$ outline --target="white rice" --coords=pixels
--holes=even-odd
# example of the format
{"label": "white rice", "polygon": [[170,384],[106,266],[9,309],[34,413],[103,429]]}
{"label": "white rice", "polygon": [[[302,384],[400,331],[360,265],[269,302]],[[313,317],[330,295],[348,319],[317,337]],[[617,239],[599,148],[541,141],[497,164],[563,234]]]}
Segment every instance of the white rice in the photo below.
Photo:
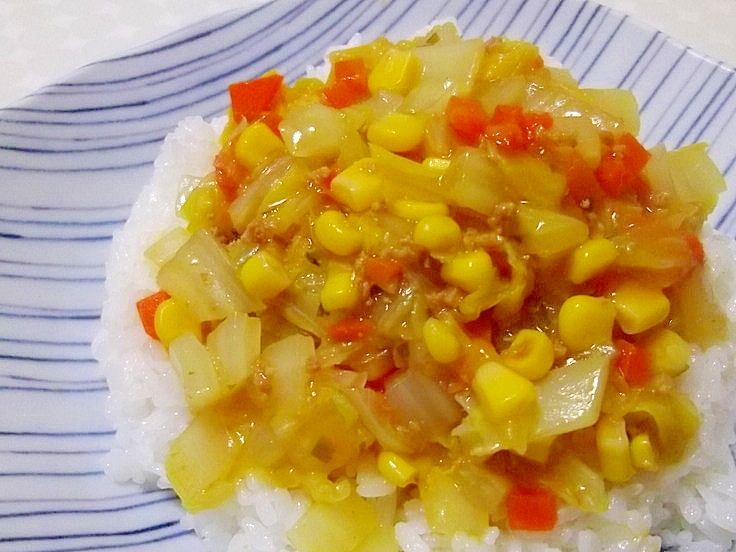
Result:
{"label": "white rice", "polygon": [[[585,514],[563,507],[556,530],[541,534],[509,534],[492,526],[481,539],[460,535],[451,539],[430,533],[418,500],[406,503],[394,531],[404,552],[445,551],[468,552],[577,550],[581,552],[624,551],[659,551],[662,547],[701,552],[730,550],[736,534],[736,473],[733,454],[736,386],[736,349],[733,338],[733,323],[736,319],[736,245],[730,238],[706,229],[704,238],[709,279],[730,320],[729,342],[693,356],[691,367],[682,377],[682,384],[701,412],[702,422],[693,452],[679,464],[654,475],[637,476],[633,481],[610,492],[611,508],[603,514]],[[198,117],[186,119],[165,141],[150,184],[144,188],[124,228],[115,234],[107,270],[107,299],[102,310],[102,329],[92,347],[107,377],[110,390],[108,412],[118,432],[108,459],[107,472],[117,481],[162,488],[170,487],[162,464],[170,441],[185,428],[190,418],[176,379],[161,346],[144,335],[135,310],[135,301],[156,289],[153,273],[143,257],[144,249],[179,221],[175,215],[175,201],[190,179],[210,172],[222,119],[209,124]],[[302,493],[268,487],[253,478],[241,483],[236,496],[218,509],[184,517],[183,523],[192,526],[214,552],[256,551],[273,552],[292,550],[285,534],[305,510],[309,501]],[[378,497],[391,494],[394,489],[375,472],[365,468],[360,474],[358,491],[365,496]]]}

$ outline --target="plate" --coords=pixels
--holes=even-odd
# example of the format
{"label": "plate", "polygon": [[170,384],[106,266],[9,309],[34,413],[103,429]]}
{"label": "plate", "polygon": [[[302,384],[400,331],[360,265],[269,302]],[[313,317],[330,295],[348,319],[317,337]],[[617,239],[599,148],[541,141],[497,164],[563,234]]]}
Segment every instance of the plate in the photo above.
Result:
{"label": "plate", "polygon": [[319,64],[328,46],[346,43],[358,32],[367,40],[382,34],[399,39],[438,19],[455,18],[466,35],[507,35],[534,41],[543,52],[570,68],[585,86],[630,87],[642,105],[642,140],[650,146],[662,141],[671,147],[702,140],[710,143],[710,153],[730,184],[713,214],[712,223],[733,237],[736,233],[736,77],[732,68],[701,55],[661,33],[613,10],[579,0],[464,0],[442,3],[433,1],[313,0],[302,2],[278,0],[253,11],[228,12],[126,54],[85,67],[62,82],[39,91],[12,108],[0,110],[0,552],[129,549],[144,551],[202,550],[201,542],[178,522],[183,512],[171,492],[113,484],[104,474],[105,457],[115,435],[105,416],[107,385],[90,352],[90,342],[97,331],[104,290],[104,266],[112,233],[122,226],[139,191],[152,173],[152,162],[165,135],[186,115],[214,116],[227,107],[227,83],[256,76],[275,66],[291,81],[303,73],[306,66]]}

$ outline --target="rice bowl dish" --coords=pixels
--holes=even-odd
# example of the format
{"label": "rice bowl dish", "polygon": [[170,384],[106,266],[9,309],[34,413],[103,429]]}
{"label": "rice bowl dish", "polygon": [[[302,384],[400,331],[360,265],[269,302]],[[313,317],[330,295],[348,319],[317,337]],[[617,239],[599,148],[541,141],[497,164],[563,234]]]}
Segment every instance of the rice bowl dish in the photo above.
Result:
{"label": "rice bowl dish", "polygon": [[[678,387],[685,390],[701,416],[697,431],[681,460],[654,473],[638,473],[634,479],[608,489],[609,506],[605,512],[583,512],[571,506],[561,505],[555,527],[542,533],[509,531],[493,525],[480,534],[445,534],[432,531],[421,501],[414,497],[403,502],[391,529],[401,550],[658,550],[662,547],[678,546],[682,550],[729,550],[736,527],[733,517],[735,499],[733,461],[728,443],[733,443],[734,414],[728,402],[734,391],[732,328],[734,313],[733,266],[735,250],[731,240],[705,228],[700,235],[705,254],[704,271],[708,286],[728,320],[726,340],[702,350],[694,350],[687,370],[677,376]],[[192,423],[191,408],[164,349],[142,330],[135,303],[144,295],[160,287],[144,253],[173,228],[185,228],[188,223],[178,215],[181,197],[212,173],[213,161],[223,145],[219,139],[231,120],[206,121],[188,118],[166,141],[156,165],[153,181],[143,191],[123,231],[115,237],[107,275],[108,299],[103,310],[103,330],[95,344],[96,354],[105,369],[111,391],[110,412],[118,431],[117,444],[110,457],[109,473],[117,480],[167,488],[172,485],[165,466],[171,443]],[[189,522],[214,550],[293,550],[287,535],[304,516],[313,500],[305,490],[273,487],[252,474],[238,483],[235,493],[217,506],[186,516]],[[396,486],[370,464],[358,464],[355,474],[355,493],[377,502],[394,500]]]}

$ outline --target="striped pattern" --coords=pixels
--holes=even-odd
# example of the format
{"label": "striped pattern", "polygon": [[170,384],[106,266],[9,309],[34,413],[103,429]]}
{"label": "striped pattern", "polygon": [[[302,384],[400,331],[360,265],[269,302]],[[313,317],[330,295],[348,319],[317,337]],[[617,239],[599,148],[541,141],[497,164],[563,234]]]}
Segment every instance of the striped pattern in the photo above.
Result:
{"label": "striped pattern", "polygon": [[711,153],[731,184],[713,219],[727,234],[736,235],[736,148],[736,80],[733,69],[703,57],[649,28],[594,3],[575,0],[459,0],[447,3],[434,1],[320,0],[300,2],[278,0],[251,13],[230,12],[125,55],[83,69],[64,82],[45,89],[12,108],[0,110],[0,440],[0,552],[17,551],[131,549],[160,552],[182,548],[201,549],[195,538],[178,524],[180,509],[170,493],[115,486],[103,474],[104,458],[114,434],[104,416],[106,385],[89,351],[103,300],[104,264],[112,232],[122,224],[140,188],[151,174],[152,162],[166,133],[187,114],[214,115],[226,108],[226,84],[278,67],[290,81],[301,74],[305,66],[319,63],[327,46],[346,42],[358,31],[368,40],[383,33],[395,38],[409,34],[436,19],[453,16],[468,35],[507,35],[529,39],[570,68],[588,86],[624,86],[636,92],[643,110],[643,139],[650,146],[662,140],[672,147],[701,139],[711,143]]}

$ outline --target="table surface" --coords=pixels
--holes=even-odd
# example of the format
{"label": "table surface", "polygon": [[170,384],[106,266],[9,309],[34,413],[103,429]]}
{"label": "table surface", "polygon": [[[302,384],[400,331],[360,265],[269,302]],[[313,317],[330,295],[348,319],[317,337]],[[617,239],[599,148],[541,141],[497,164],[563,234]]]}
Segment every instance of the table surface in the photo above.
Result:
{"label": "table surface", "polygon": [[[231,9],[259,5],[269,0],[117,0],[0,0],[0,52],[5,53],[0,58],[0,107],[10,105],[41,87],[59,80],[78,67],[109,57],[144,44],[206,17]],[[736,0],[598,0],[603,4],[632,15],[643,23],[653,26],[706,55],[736,66]]]}

